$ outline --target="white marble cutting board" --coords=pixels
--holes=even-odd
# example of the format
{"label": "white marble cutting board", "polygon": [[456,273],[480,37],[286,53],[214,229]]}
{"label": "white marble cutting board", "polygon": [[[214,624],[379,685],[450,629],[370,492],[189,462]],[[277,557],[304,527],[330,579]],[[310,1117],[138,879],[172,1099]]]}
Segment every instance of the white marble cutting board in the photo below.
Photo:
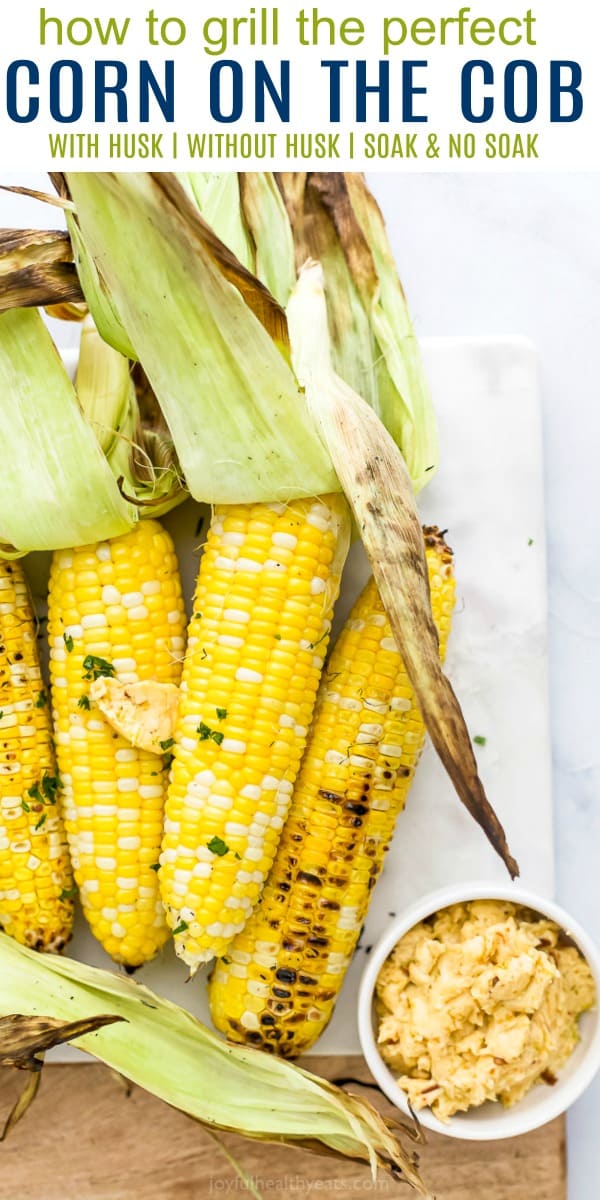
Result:
{"label": "white marble cutting board", "polygon": [[[503,822],[526,884],[548,896],[553,892],[553,830],[546,643],[547,617],[541,419],[535,352],[530,343],[519,338],[477,339],[425,339],[423,348],[440,426],[442,466],[420,500],[423,521],[444,527],[456,557],[457,607],[446,667],[461,700],[472,735],[486,738],[486,745],[475,747],[487,793]],[[358,1052],[354,997],[367,952],[384,929],[388,918],[423,893],[450,882],[478,878],[505,879],[505,870],[470,817],[462,809],[432,750],[427,746],[374,896],[362,938],[333,1018],[316,1049],[323,1054]],[[168,945],[158,960],[136,974],[141,981],[208,1021],[204,973],[186,986],[186,971]],[[176,537],[189,599],[198,562],[192,552],[199,507],[188,504],[165,520]],[[343,618],[367,576],[362,548],[354,546],[345,572],[338,615]],[[80,920],[69,953],[92,964],[112,966]],[[52,1061],[85,1060],[85,1056],[67,1046],[52,1053]],[[38,588],[43,583],[39,560],[33,578]]]}

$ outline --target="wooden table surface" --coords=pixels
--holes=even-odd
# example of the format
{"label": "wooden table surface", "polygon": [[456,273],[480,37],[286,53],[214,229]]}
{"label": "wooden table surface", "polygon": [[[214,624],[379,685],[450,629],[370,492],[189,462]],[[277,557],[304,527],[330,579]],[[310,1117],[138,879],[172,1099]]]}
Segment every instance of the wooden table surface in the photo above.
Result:
{"label": "wooden table surface", "polygon": [[[135,1087],[128,1096],[124,1083],[100,1064],[47,1066],[35,1104],[0,1148],[0,1200],[196,1200],[249,1195],[221,1149],[199,1125]],[[429,1134],[420,1152],[421,1174],[437,1200],[566,1200],[564,1119],[560,1119],[531,1134],[506,1141],[471,1143]],[[261,1144],[225,1134],[222,1140],[254,1181],[264,1197],[330,1196],[342,1200],[364,1195],[408,1197],[409,1191],[386,1177],[373,1184],[368,1168],[274,1145]],[[362,1059],[310,1058],[310,1069],[331,1078],[367,1079]],[[21,1072],[0,1071],[0,1118],[6,1113],[24,1080]],[[394,1112],[379,1092],[371,1088],[362,1092],[386,1115]]]}

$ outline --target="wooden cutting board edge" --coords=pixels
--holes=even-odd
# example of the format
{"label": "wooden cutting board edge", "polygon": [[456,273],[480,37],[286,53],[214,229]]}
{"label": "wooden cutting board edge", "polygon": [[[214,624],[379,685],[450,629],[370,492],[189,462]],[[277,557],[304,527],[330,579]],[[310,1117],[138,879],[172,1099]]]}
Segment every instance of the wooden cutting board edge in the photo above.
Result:
{"label": "wooden cutting board edge", "polygon": [[[220,1148],[200,1126],[137,1087],[128,1093],[125,1082],[98,1063],[46,1067],[37,1101],[0,1148],[0,1200],[196,1200],[250,1195]],[[566,1142],[564,1117],[527,1135],[503,1141],[467,1142],[430,1134],[419,1152],[421,1174],[436,1200],[566,1200]],[[231,1135],[223,1135],[223,1144],[255,1182],[264,1197],[333,1195],[338,1200],[349,1200],[364,1195],[408,1197],[409,1192],[385,1176],[374,1184],[367,1166],[330,1159],[276,1145],[261,1144]],[[317,1056],[308,1058],[304,1065],[370,1100],[386,1116],[398,1115],[373,1085],[361,1056]],[[24,1081],[20,1072],[0,1071],[0,1120],[7,1111]]]}

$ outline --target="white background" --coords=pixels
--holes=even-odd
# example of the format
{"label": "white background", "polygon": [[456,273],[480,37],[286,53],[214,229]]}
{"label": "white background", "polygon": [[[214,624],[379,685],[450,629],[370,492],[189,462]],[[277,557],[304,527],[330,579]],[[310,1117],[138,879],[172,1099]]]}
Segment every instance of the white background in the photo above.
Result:
{"label": "white background", "polygon": [[[550,617],[550,664],[557,861],[557,898],[600,941],[600,755],[598,734],[600,662],[600,423],[598,352],[600,337],[600,175],[394,175],[370,176],[370,183],[382,206],[419,335],[525,334],[539,349],[544,416]],[[569,1200],[598,1200],[600,1079],[569,1114]],[[12,196],[0,200],[0,224],[44,223],[33,207]],[[20,179],[39,186],[39,176]]]}

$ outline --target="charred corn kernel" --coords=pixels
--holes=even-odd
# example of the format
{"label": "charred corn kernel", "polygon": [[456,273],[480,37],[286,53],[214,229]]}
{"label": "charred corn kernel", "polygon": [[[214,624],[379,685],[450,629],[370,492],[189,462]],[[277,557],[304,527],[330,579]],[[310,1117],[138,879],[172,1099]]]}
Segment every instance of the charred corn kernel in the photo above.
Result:
{"label": "charred corn kernel", "polygon": [[[401,811],[425,740],[424,726],[377,590],[371,579],[358,600],[332,652],[320,690],[314,722],[275,861],[256,912],[215,966],[209,989],[211,1014],[215,1025],[233,1041],[250,1043],[291,1058],[310,1048],[330,1018],[365,917],[371,893],[379,875],[398,815]],[[424,529],[433,609],[443,655],[449,631],[455,591],[451,553],[436,528]]]}
{"label": "charred corn kernel", "polygon": [[38,950],[59,951],[71,937],[74,889],[65,832],[60,811],[59,785],[52,743],[49,700],[42,681],[37,648],[36,631],[23,570],[18,563],[0,562],[0,927],[17,940]]}
{"label": "charred corn kernel", "polygon": [[93,679],[105,675],[129,684],[146,680],[179,683],[185,644],[185,617],[176,559],[170,537],[155,520],[141,520],[133,531],[116,539],[70,551],[55,552],[52,566],[49,599],[50,668],[57,757],[64,790],[66,829],[83,910],[94,935],[115,961],[134,968],[151,959],[167,938],[168,930],[158,892],[157,865],[161,839],[168,760],[134,747],[112,729],[89,695]]}
{"label": "charred corn kernel", "polygon": [[200,567],[183,676],[160,869],[161,891],[177,952],[192,969],[222,952],[248,919],[273,860],[310,724],[349,538],[349,519],[345,503],[339,496],[281,504],[216,507]]}

